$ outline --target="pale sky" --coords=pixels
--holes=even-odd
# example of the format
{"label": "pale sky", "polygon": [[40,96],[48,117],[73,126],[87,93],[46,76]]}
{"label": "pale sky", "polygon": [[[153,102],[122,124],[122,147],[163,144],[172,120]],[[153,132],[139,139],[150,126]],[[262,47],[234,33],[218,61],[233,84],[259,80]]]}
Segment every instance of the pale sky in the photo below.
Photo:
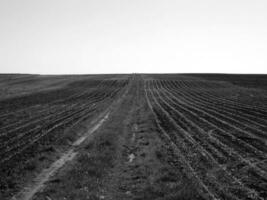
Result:
{"label": "pale sky", "polygon": [[267,0],[0,0],[0,73],[42,73],[46,74],[93,73],[180,73],[189,72],[238,73],[267,73]]}

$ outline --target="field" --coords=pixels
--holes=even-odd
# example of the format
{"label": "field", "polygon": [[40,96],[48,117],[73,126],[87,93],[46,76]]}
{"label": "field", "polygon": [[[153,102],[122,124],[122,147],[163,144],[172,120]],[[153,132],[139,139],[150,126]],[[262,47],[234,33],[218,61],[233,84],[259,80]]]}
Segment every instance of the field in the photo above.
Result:
{"label": "field", "polygon": [[253,199],[262,200],[267,199],[267,75],[188,74],[152,74],[43,76],[39,75],[7,75],[0,75],[0,199],[45,200],[102,199],[113,200],[122,199],[147,200],[151,199],[164,200],[193,199],[212,200],[223,199],[230,200]]}

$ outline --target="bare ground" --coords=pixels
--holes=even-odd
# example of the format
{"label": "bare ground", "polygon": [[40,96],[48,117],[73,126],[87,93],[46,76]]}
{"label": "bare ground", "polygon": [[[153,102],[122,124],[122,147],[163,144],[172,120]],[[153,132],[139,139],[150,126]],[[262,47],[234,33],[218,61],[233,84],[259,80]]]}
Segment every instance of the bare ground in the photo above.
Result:
{"label": "bare ground", "polygon": [[[70,140],[72,142],[50,157],[51,161],[44,166],[39,166],[40,170],[29,170],[29,176],[18,192],[14,195],[12,199],[33,200],[97,200],[148,200],[153,199],[158,200],[233,199],[264,199],[266,192],[262,189],[266,186],[267,180],[265,167],[266,145],[258,138],[265,138],[266,120],[263,116],[266,112],[266,104],[262,103],[266,93],[262,88],[261,96],[257,90],[238,87],[234,90],[239,92],[242,100],[236,100],[235,94],[227,88],[232,84],[219,82],[207,82],[193,77],[179,76],[181,82],[164,81],[157,83],[152,81],[159,75],[133,75],[131,80],[126,89],[112,102],[100,113],[94,115],[94,120],[91,119],[80,124],[80,129],[76,129],[75,137]],[[210,97],[205,99],[201,93],[203,91]],[[209,98],[214,100],[217,104],[209,103]],[[176,88],[174,93],[170,93],[172,87]],[[246,139],[245,134],[254,136]],[[227,97],[219,96],[226,93]],[[237,170],[240,164],[242,170]],[[232,134],[230,140],[228,134]],[[224,106],[220,105],[223,100]],[[204,88],[199,89],[199,85]]]}

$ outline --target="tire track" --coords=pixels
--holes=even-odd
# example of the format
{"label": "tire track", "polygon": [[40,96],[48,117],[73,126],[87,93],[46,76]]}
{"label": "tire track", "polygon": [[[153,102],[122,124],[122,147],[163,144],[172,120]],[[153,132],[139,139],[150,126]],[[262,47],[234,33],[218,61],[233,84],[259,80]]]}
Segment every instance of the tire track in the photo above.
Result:
{"label": "tire track", "polygon": [[72,148],[71,148],[61,156],[58,160],[54,161],[48,169],[44,169],[35,179],[32,183],[27,186],[26,186],[24,190],[19,192],[19,193],[11,198],[11,200],[31,200],[36,193],[42,190],[42,189],[47,181],[61,169],[67,162],[71,162],[76,156],[78,154],[77,149],[86,139],[98,129],[102,126],[103,123],[107,120],[109,116],[109,112],[107,112],[101,119],[97,121],[95,125],[87,131],[85,135],[76,140],[72,145]]}

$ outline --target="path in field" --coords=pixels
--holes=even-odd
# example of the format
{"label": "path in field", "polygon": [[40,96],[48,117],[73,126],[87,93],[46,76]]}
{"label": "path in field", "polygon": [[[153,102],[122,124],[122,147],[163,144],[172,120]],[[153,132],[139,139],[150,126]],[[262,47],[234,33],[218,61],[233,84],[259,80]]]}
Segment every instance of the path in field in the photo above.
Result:
{"label": "path in field", "polygon": [[126,95],[118,106],[110,113],[109,118],[104,125],[99,128],[94,135],[94,138],[85,145],[79,152],[76,157],[74,165],[65,170],[53,177],[56,181],[48,182],[45,189],[34,196],[33,200],[60,199],[107,199],[112,200],[125,199],[153,199],[158,197],[173,198],[203,199],[200,195],[201,191],[197,189],[190,177],[187,177],[177,156],[167,141],[163,140],[161,132],[157,127],[152,113],[146,102],[144,91],[144,80],[139,76],[134,76],[132,82]]}

